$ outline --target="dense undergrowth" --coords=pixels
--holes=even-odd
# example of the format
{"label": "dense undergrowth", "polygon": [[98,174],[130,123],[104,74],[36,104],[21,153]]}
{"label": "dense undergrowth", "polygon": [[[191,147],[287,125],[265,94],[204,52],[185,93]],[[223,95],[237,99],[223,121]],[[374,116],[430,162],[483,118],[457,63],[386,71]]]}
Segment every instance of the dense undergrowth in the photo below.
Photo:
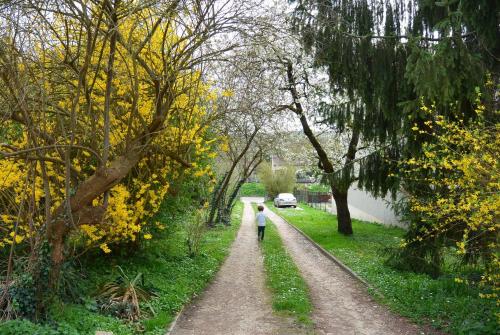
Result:
{"label": "dense undergrowth", "polygon": [[454,282],[456,277],[462,275],[465,270],[450,257],[444,274],[435,279],[425,274],[398,271],[384,264],[387,256],[384,252],[384,248],[399,244],[405,230],[393,227],[353,220],[354,236],[345,236],[338,233],[336,219],[334,215],[301,204],[302,211],[291,209],[276,209],[269,202],[268,207],[278,213],[309,236],[315,241],[333,254],[384,295],[383,301],[394,311],[415,321],[429,323],[435,327],[454,334],[496,334],[499,330],[495,314],[496,308],[493,301],[480,298],[478,288]]}
{"label": "dense undergrowth", "polygon": [[[275,311],[294,317],[297,322],[305,326],[312,326],[312,321],[310,317],[312,309],[308,288],[297,267],[284,247],[282,241],[274,224],[268,219],[266,219],[265,237],[263,241],[259,242],[264,256],[264,265],[266,276],[266,284],[270,289],[272,296],[272,306]],[[256,211],[256,205],[254,204],[254,211]]]}
{"label": "dense undergrowth", "polygon": [[[240,223],[242,210],[242,204],[238,202],[232,214],[232,225],[228,227],[217,227],[209,230],[204,236],[201,251],[198,255],[189,258],[186,240],[186,233],[182,228],[185,220],[192,219],[185,211],[176,213],[166,205],[155,219],[165,224],[166,229],[157,231],[155,238],[144,242],[139,252],[127,256],[126,248],[106,256],[91,254],[86,255],[80,259],[86,272],[78,274],[78,282],[74,282],[74,289],[77,296],[73,301],[57,301],[50,305],[48,319],[42,324],[37,324],[21,319],[8,321],[0,324],[0,335],[26,334],[51,335],[95,334],[96,330],[110,331],[119,335],[136,334],[163,334],[179,310],[194,296],[201,292],[212,278],[227,255]],[[125,321],[100,311],[96,297],[97,290],[105,283],[116,279],[120,274],[120,269],[129,276],[133,277],[142,272],[142,285],[152,291],[156,297],[141,303],[142,317],[134,322]]]}

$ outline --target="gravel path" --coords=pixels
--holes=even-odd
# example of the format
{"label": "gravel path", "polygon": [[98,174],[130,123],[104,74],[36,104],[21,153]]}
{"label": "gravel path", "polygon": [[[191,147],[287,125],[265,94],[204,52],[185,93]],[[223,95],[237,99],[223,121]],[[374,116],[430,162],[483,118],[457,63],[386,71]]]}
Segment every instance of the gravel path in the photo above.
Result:
{"label": "gravel path", "polygon": [[315,323],[317,334],[354,335],[391,335],[422,334],[426,333],[403,318],[395,315],[374,301],[366,292],[366,288],[346,273],[338,266],[321,253],[306,239],[290,226],[280,217],[266,208],[265,212],[277,227],[283,241],[294,261],[301,272],[309,288],[314,308],[312,317]]}
{"label": "gravel path", "polygon": [[171,333],[173,335],[217,335],[230,334],[234,335],[301,334],[301,330],[296,328],[291,320],[273,315],[269,295],[265,287],[265,283],[262,256],[258,246],[253,210],[249,202],[245,202],[242,223],[229,255],[213,282],[203,295],[187,308],[182,314]]}

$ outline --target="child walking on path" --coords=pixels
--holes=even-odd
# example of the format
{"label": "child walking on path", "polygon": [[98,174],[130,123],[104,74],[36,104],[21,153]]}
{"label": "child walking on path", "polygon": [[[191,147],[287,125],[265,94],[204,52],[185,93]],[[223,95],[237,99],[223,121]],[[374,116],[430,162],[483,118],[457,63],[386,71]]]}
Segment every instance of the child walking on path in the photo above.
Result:
{"label": "child walking on path", "polygon": [[266,222],[266,215],[262,212],[264,211],[264,207],[261,205],[260,205],[256,208],[258,208],[258,212],[256,215],[256,219],[258,227],[258,240],[261,241],[262,241],[264,237],[264,233]]}

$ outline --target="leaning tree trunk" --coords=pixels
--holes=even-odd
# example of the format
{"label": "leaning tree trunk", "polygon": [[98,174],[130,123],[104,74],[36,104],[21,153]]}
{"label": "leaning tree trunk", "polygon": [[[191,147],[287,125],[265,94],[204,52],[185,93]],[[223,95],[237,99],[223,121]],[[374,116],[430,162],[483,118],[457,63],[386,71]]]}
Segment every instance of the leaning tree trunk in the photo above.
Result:
{"label": "leaning tree trunk", "polygon": [[240,179],[240,180],[235,187],[228,200],[227,205],[226,205],[229,210],[231,210],[234,205],[236,198],[243,184],[245,183],[246,179],[245,177],[244,179]]}
{"label": "leaning tree trunk", "polygon": [[223,217],[223,223],[227,226],[231,225],[231,223],[230,216],[237,196],[241,187],[244,183],[246,179],[240,179],[240,180],[235,187],[229,197],[222,213]]}
{"label": "leaning tree trunk", "polygon": [[208,221],[208,226],[213,226],[213,222],[215,213],[215,209],[222,208],[224,204],[224,199],[221,198],[226,194],[230,181],[235,169],[239,162],[244,156],[250,147],[255,137],[260,129],[259,127],[256,127],[250,136],[245,146],[236,159],[232,163],[230,169],[226,172],[225,176],[222,180],[222,183],[219,190],[214,194],[213,203],[210,213]]}
{"label": "leaning tree trunk", "polygon": [[[150,125],[147,131],[132,142],[131,149],[125,154],[116,158],[110,162],[108,166],[97,169],[95,173],[79,185],[74,195],[71,196],[69,208],[63,205],[56,209],[47,228],[47,235],[51,248],[51,265],[49,282],[49,286],[54,290],[57,286],[61,268],[65,258],[64,252],[66,240],[73,228],[71,222],[78,226],[85,224],[95,224],[101,222],[106,209],[102,206],[92,206],[92,201],[109,190],[127,176],[130,171],[135,167],[145,154],[144,146],[144,142],[153,136],[162,123],[160,118],[156,118]],[[186,167],[190,167],[188,163],[183,163]],[[69,214],[73,216],[71,220]]]}
{"label": "leaning tree trunk", "polygon": [[[314,134],[308,123],[306,115],[300,102],[300,95],[296,88],[296,81],[293,70],[293,64],[287,60],[286,67],[288,82],[288,89],[294,99],[293,106],[284,106],[298,115],[304,132],[317,153],[319,160],[319,167],[327,174],[331,176],[335,173],[333,165],[323,147]],[[347,193],[352,180],[340,184],[331,180],[330,181],[332,192],[337,206],[338,226],[338,231],[343,234],[348,235],[353,235],[352,225],[347,199]],[[350,141],[345,163],[343,168],[350,166],[355,157],[357,145],[359,140],[359,131],[354,131]]]}
{"label": "leaning tree trunk", "polygon": [[338,232],[345,235],[353,235],[352,222],[348,205],[348,195],[347,191],[345,192],[335,192],[333,195],[337,210]]}
{"label": "leaning tree trunk", "polygon": [[219,224],[224,224],[225,219],[224,214],[225,214],[226,198],[227,189],[224,189],[221,194],[221,196],[217,205],[217,215],[216,222]]}
{"label": "leaning tree trunk", "polygon": [[[61,268],[65,258],[64,251],[67,238],[73,227],[71,221],[77,226],[85,224],[95,224],[101,221],[105,211],[105,208],[101,206],[92,206],[92,201],[110,189],[121,181],[140,160],[143,154],[139,147],[135,147],[125,156],[118,157],[106,167],[100,168],[90,177],[81,184],[70,200],[70,208],[61,205],[55,212],[47,228],[47,235],[51,248],[51,268],[49,282],[51,288],[57,288]],[[69,215],[74,216],[71,220]]]}
{"label": "leaning tree trunk", "polygon": [[220,199],[219,193],[222,191],[222,187],[226,178],[228,177],[228,172],[226,172],[222,178],[217,184],[214,190],[212,198],[210,204],[210,210],[207,221],[207,226],[212,227],[216,224],[214,223],[215,219],[216,213]]}

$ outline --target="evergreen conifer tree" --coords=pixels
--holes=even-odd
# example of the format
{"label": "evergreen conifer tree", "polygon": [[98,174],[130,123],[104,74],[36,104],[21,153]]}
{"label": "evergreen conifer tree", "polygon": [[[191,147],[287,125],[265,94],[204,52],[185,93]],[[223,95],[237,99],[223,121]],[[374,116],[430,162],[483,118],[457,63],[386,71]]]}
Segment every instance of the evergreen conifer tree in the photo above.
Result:
{"label": "evergreen conifer tree", "polygon": [[[380,149],[358,161],[357,173],[358,185],[377,195],[385,195],[389,190],[394,194],[403,186],[407,192],[426,194],[429,186],[421,183],[404,183],[398,177],[398,161],[421,154],[421,144],[429,139],[424,132],[416,134],[411,129],[416,126],[424,130],[429,117],[419,109],[422,104],[436,106],[435,110],[450,120],[471,120],[475,117],[474,106],[477,88],[484,92],[483,97],[493,114],[484,116],[494,121],[498,102],[494,97],[494,92],[484,87],[488,76],[498,88],[499,76],[500,34],[498,18],[500,3],[494,0],[445,0],[441,1],[427,0],[297,0],[292,21],[295,33],[300,34],[305,50],[314,56],[315,66],[327,69],[332,93],[349,102],[341,104],[323,104],[318,113],[326,123],[333,125],[340,131],[359,132],[361,142],[372,144]],[[435,245],[416,246],[413,252],[416,259],[439,259],[439,243],[436,238]],[[419,224],[414,224],[407,235],[413,237],[418,234]],[[349,171],[340,171],[336,178],[351,174]]]}

